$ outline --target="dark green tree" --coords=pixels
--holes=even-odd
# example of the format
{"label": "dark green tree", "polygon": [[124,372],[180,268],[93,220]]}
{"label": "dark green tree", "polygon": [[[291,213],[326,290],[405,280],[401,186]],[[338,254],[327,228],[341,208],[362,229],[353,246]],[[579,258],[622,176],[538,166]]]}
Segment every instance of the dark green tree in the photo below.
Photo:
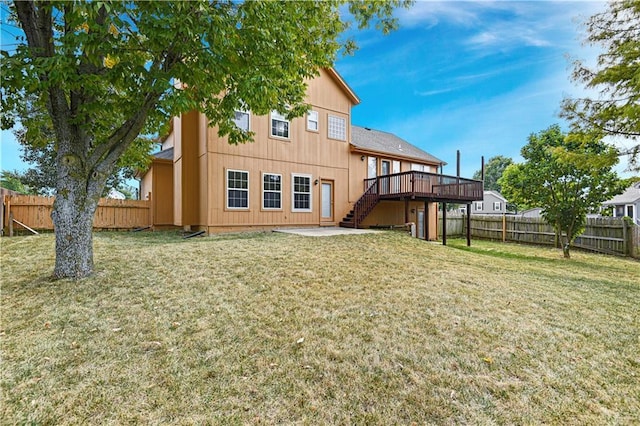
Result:
{"label": "dark green tree", "polygon": [[361,29],[374,22],[381,31],[388,32],[397,25],[392,13],[395,6],[409,4],[404,0],[376,1],[230,1],[193,0],[189,1],[18,1],[10,3],[10,18],[23,32],[16,37],[17,48],[11,52],[3,51],[0,64],[2,123],[4,128],[12,127],[19,118],[28,132],[39,127],[43,122],[25,119],[24,104],[34,96],[34,109],[44,109],[54,133],[56,199],[52,215],[56,237],[55,277],[81,278],[93,272],[92,224],[99,197],[109,177],[140,135],[156,135],[171,117],[190,110],[200,110],[233,144],[248,141],[253,137],[233,125],[234,110],[248,109],[259,115],[276,109],[292,117],[302,115],[307,109],[305,80],[317,76],[320,68],[332,66],[339,52],[353,50],[353,41],[341,36],[352,21]]}
{"label": "dark green tree", "polygon": [[34,194],[34,191],[24,183],[25,180],[24,173],[16,170],[11,171],[7,170],[3,170],[0,174],[0,187],[14,191],[23,194]]}
{"label": "dark green tree", "polygon": [[640,75],[640,2],[636,0],[609,1],[607,10],[591,17],[585,24],[587,34],[586,44],[600,46],[604,51],[598,57],[595,67],[590,67],[580,60],[575,61],[572,77],[574,81],[583,84],[586,88],[598,90],[596,95],[582,98],[565,99],[562,104],[562,115],[570,120],[574,132],[589,132],[596,130],[605,135],[618,136],[636,143],[632,148],[621,151],[620,154],[629,154],[631,169],[639,169],[640,145],[637,143],[640,137],[640,85],[638,75]]}
{"label": "dark green tree", "polygon": [[512,164],[505,170],[501,182],[504,196],[515,202],[543,208],[543,217],[554,229],[561,241],[564,257],[570,258],[570,245],[576,237],[584,231],[587,213],[598,208],[602,202],[621,192],[620,182],[612,167],[618,162],[616,150],[592,135],[580,134],[565,135],[557,124],[537,134],[531,134],[521,153],[526,162],[519,164]]}
{"label": "dark green tree", "polygon": [[[513,164],[513,160],[511,158],[500,155],[490,158],[485,165],[484,184],[484,190],[492,190],[501,193],[501,186],[498,180],[501,178],[504,171],[509,165]],[[473,174],[473,179],[479,180],[482,179],[482,170],[478,170]]]}

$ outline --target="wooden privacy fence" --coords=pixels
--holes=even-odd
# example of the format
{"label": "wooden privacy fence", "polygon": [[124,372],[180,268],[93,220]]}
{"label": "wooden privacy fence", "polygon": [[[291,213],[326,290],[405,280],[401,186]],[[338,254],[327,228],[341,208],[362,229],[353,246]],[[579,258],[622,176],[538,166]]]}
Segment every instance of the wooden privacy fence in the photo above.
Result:
{"label": "wooden privacy fence", "polygon": [[[504,215],[500,216],[478,215],[471,215],[471,234],[473,238],[497,240],[522,243],[546,245],[556,245],[555,233],[552,226],[548,224],[541,218],[528,218],[517,216]],[[610,254],[640,257],[640,227],[627,223],[622,218],[588,218],[584,233],[575,239],[572,246],[592,251]],[[466,234],[466,218],[462,216],[447,216],[447,236],[460,236]],[[440,216],[438,226],[439,235],[442,235],[442,218]]]}
{"label": "wooden privacy fence", "polygon": [[[53,223],[51,217],[51,212],[53,208],[54,197],[45,197],[26,195],[4,195],[3,200],[3,229],[9,229],[13,227],[20,228],[21,226],[18,222],[36,230],[53,230]],[[150,202],[145,200],[123,200],[100,198],[94,219],[94,229],[130,229],[147,227],[151,225],[151,215]]]}

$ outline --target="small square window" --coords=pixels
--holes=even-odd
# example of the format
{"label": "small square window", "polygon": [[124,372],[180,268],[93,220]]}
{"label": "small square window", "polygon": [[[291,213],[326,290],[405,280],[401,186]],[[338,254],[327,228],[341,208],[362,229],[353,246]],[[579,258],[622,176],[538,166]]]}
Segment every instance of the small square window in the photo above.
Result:
{"label": "small square window", "polygon": [[475,210],[478,211],[482,211],[483,209],[483,202],[481,201],[479,201],[475,203]]}
{"label": "small square window", "polygon": [[246,132],[249,131],[250,127],[250,115],[248,112],[244,111],[236,110],[235,112],[235,116],[233,120],[233,121],[238,128]]}
{"label": "small square window", "polygon": [[501,209],[501,207],[502,203],[500,202],[495,202],[494,201],[493,206],[494,211],[500,211]]}
{"label": "small square window", "polygon": [[289,130],[290,122],[281,114],[276,111],[271,111],[271,136],[279,137],[284,138],[289,138]]}
{"label": "small square window", "polygon": [[346,121],[344,118],[330,115],[328,117],[328,138],[346,141]]}
{"label": "small square window", "polygon": [[307,114],[307,130],[312,131],[318,131],[319,129],[319,115],[317,111],[310,110]]}

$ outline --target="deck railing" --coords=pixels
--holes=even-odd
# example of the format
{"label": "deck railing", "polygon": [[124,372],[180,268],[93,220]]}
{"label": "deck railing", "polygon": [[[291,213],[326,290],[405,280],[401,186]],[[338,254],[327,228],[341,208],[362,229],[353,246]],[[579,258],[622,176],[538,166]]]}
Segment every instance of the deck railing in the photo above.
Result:
{"label": "deck railing", "polygon": [[409,171],[394,174],[379,176],[375,178],[365,179],[364,183],[366,192],[374,185],[376,193],[381,199],[386,198],[390,199],[407,196],[427,198],[450,201],[469,202],[483,199],[483,185],[482,181],[419,171]]}

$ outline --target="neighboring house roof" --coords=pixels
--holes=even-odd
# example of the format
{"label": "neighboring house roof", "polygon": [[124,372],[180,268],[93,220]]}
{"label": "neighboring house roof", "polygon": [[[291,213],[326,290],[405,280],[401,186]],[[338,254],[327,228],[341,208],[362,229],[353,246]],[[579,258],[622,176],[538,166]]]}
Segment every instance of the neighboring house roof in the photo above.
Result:
{"label": "neighboring house roof", "polygon": [[499,193],[500,192],[489,190],[485,190],[483,194],[486,196],[488,194],[490,194],[497,198],[501,199],[502,201],[506,203],[507,202],[506,198]]}
{"label": "neighboring house roof", "polygon": [[628,188],[621,194],[614,197],[610,200],[603,203],[603,205],[612,205],[629,204],[633,204],[640,201],[640,182],[637,182]]}
{"label": "neighboring house roof", "polygon": [[521,216],[528,217],[540,217],[543,211],[543,208],[538,207],[534,207],[526,210],[524,210],[519,213]]}
{"label": "neighboring house roof", "polygon": [[152,154],[153,157],[159,159],[164,159],[173,160],[174,151],[174,147]]}
{"label": "neighboring house roof", "polygon": [[395,156],[405,157],[425,162],[439,164],[445,164],[447,163],[418,148],[406,141],[393,134],[386,132],[358,126],[351,126],[351,145],[359,149],[381,153],[389,154]]}

